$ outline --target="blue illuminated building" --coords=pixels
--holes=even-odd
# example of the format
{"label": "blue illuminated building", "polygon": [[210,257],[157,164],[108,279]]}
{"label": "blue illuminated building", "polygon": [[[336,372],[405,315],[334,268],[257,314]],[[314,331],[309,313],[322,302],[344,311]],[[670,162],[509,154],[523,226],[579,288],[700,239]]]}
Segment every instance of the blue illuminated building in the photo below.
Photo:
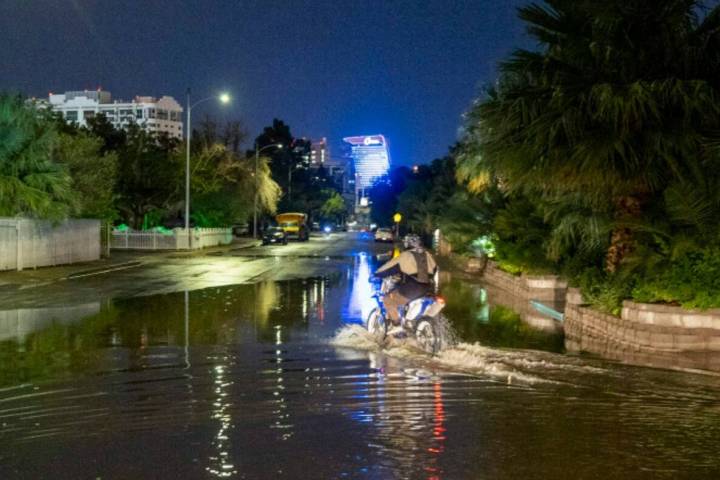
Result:
{"label": "blue illuminated building", "polygon": [[387,174],[390,167],[390,157],[386,138],[380,134],[346,137],[342,140],[350,146],[350,157],[352,161],[355,173],[355,211],[357,215],[367,214],[368,204],[366,190],[379,178]]}

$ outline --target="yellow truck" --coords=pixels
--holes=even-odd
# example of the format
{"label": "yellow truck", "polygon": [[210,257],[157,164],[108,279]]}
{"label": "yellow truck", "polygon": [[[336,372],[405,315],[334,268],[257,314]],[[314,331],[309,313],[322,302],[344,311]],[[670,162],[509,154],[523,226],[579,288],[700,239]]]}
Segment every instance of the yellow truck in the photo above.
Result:
{"label": "yellow truck", "polygon": [[295,238],[301,241],[307,241],[309,238],[309,228],[307,224],[308,217],[307,214],[301,213],[281,213],[275,217],[279,227],[282,228],[288,238]]}

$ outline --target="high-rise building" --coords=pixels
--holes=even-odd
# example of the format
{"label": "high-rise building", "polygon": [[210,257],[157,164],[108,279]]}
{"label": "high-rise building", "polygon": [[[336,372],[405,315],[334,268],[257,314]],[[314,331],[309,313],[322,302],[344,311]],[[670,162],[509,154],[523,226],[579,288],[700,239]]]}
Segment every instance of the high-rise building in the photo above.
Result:
{"label": "high-rise building", "polygon": [[157,98],[146,96],[137,96],[129,102],[113,100],[110,92],[101,90],[85,90],[83,91],[70,91],[63,94],[49,94],[48,104],[51,109],[61,113],[67,122],[75,123],[81,126],[87,126],[87,120],[99,114],[104,114],[110,122],[118,129],[126,128],[130,123],[134,123],[153,133],[167,134],[172,137],[183,138],[182,107],[174,98],[169,96],[164,96]]}
{"label": "high-rise building", "polygon": [[380,134],[370,135],[347,137],[342,140],[350,146],[350,155],[355,175],[354,183],[355,197],[355,210],[358,215],[367,214],[369,205],[367,195],[367,190],[379,178],[387,174],[390,167],[390,157],[386,138]]}
{"label": "high-rise building", "polygon": [[316,141],[312,141],[311,145],[310,158],[310,168],[314,167],[325,166],[326,162],[330,159],[329,147],[327,143],[327,139],[324,137]]}

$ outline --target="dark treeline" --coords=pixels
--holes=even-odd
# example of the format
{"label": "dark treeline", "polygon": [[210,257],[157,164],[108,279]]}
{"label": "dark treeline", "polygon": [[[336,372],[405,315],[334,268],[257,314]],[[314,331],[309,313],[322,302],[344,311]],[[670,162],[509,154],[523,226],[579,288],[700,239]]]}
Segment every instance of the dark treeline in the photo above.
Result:
{"label": "dark treeline", "polygon": [[485,250],[508,272],[560,273],[582,289],[586,299],[605,310],[617,313],[624,298],[705,308],[720,306],[720,149],[720,9],[704,9],[700,2],[672,0],[614,0],[603,3],[589,0],[550,0],[521,8],[518,14],[539,46],[536,50],[517,50],[499,65],[499,80],[485,90],[466,113],[463,137],[447,156],[422,169],[417,176],[402,174],[402,190],[393,196],[397,208],[409,219],[411,227],[427,233],[437,226],[446,231],[456,251]]}
{"label": "dark treeline", "polygon": [[[60,115],[29,103],[20,96],[0,95],[0,215],[60,219],[71,216],[97,218],[117,224],[126,223],[136,229],[148,229],[160,226],[170,228],[184,225],[186,148],[182,140],[152,134],[132,123],[124,130],[116,129],[102,114],[88,120],[88,126],[82,128],[65,122]],[[309,170],[307,163],[310,142],[291,137],[289,127],[277,120],[256,139],[260,147],[270,143],[280,143],[286,148],[263,152],[256,165],[254,150],[244,151],[247,136],[240,122],[234,120],[222,125],[206,117],[194,128],[191,149],[191,224],[200,227],[223,227],[246,223],[252,216],[257,191],[260,215],[272,215],[280,208],[309,212],[317,218],[335,219],[343,217],[347,209],[335,186],[322,169]]]}

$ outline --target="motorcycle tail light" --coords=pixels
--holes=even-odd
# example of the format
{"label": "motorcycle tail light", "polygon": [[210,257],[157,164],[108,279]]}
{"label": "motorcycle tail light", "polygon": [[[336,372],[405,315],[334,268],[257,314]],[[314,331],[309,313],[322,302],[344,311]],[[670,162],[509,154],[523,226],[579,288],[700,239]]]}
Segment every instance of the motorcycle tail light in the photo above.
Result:
{"label": "motorcycle tail light", "polygon": [[445,305],[446,302],[444,298],[440,296],[438,296],[437,295],[436,300],[439,304]]}

